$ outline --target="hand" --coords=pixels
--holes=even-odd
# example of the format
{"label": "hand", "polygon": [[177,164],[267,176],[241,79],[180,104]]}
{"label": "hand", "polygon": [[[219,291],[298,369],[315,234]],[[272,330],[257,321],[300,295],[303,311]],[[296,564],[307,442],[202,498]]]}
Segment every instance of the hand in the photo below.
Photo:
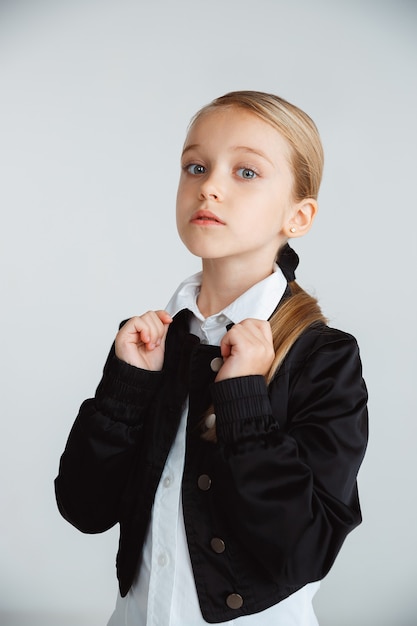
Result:
{"label": "hand", "polygon": [[269,322],[253,319],[245,319],[240,323],[236,324],[226,333],[221,342],[221,352],[224,362],[217,375],[215,381],[218,382],[230,378],[251,375],[261,375],[265,376],[268,372],[271,366],[275,356],[271,327]]}
{"label": "hand", "polygon": [[115,341],[115,352],[117,357],[121,360],[136,367],[153,371],[158,371],[162,369],[164,358],[165,344],[165,340],[169,325],[172,321],[171,316],[165,311],[159,310],[157,311],[150,311],[141,316],[134,317],[127,321],[117,334]]}

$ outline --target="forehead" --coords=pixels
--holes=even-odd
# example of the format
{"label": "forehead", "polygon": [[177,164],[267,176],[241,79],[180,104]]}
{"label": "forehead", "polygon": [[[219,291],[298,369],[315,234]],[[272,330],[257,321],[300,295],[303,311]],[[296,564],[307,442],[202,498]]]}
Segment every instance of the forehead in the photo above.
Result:
{"label": "forehead", "polygon": [[271,152],[283,154],[289,159],[291,152],[290,145],[277,128],[252,111],[236,106],[229,106],[205,110],[194,120],[189,129],[184,146],[185,150],[190,145],[206,147],[214,145],[227,147],[246,146],[256,149],[258,147]]}

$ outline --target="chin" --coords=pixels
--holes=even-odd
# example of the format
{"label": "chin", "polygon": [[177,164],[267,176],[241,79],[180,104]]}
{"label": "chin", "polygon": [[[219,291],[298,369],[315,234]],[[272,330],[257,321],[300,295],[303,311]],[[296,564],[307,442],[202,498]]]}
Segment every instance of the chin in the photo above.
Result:
{"label": "chin", "polygon": [[190,253],[197,257],[204,259],[210,259],[219,258],[224,256],[224,251],[216,250],[212,243],[199,241],[197,243],[195,240],[191,241],[188,237],[183,237],[180,233],[180,237],[183,243]]}

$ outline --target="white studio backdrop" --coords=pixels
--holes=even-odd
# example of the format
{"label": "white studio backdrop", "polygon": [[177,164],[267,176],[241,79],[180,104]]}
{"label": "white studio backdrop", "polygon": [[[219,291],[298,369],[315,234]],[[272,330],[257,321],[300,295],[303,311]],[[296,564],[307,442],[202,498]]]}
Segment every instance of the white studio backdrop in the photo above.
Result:
{"label": "white studio backdrop", "polygon": [[417,4],[410,0],[262,0],[160,1],[130,0],[3,0],[0,4],[0,119],[1,391],[2,407],[0,443],[0,624],[7,626],[104,626],[117,597],[114,562],[118,539],[117,528],[98,536],[81,535],[58,515],[52,486],[61,452],[81,401],[94,393],[106,355],[120,320],[150,308],[162,308],[181,279],[199,269],[199,263],[182,246],[176,234],[174,214],[180,150],[189,119],[198,108],[215,97],[233,89],[256,89],[278,93],[306,110],[319,125],[326,153],[326,166],[320,201],[320,214],[310,235],[293,245],[302,257],[297,280],[318,296],[332,324],[358,336],[370,395],[371,438],[368,454],[359,477],[364,523],[348,539],[317,597],[316,606],[321,626],[412,626],[417,624],[415,498],[416,251],[415,238]]}

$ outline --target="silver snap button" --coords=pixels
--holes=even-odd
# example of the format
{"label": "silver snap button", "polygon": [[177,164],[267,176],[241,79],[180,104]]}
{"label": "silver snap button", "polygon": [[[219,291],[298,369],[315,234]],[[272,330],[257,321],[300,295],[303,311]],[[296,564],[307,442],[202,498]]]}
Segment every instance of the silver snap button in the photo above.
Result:
{"label": "silver snap button", "polygon": [[205,425],[207,429],[213,428],[216,422],[216,415],[213,413],[212,413],[208,415],[205,420]]}
{"label": "silver snap button", "polygon": [[223,359],[220,357],[216,357],[210,362],[210,366],[213,372],[218,372],[222,366],[223,364]]}

